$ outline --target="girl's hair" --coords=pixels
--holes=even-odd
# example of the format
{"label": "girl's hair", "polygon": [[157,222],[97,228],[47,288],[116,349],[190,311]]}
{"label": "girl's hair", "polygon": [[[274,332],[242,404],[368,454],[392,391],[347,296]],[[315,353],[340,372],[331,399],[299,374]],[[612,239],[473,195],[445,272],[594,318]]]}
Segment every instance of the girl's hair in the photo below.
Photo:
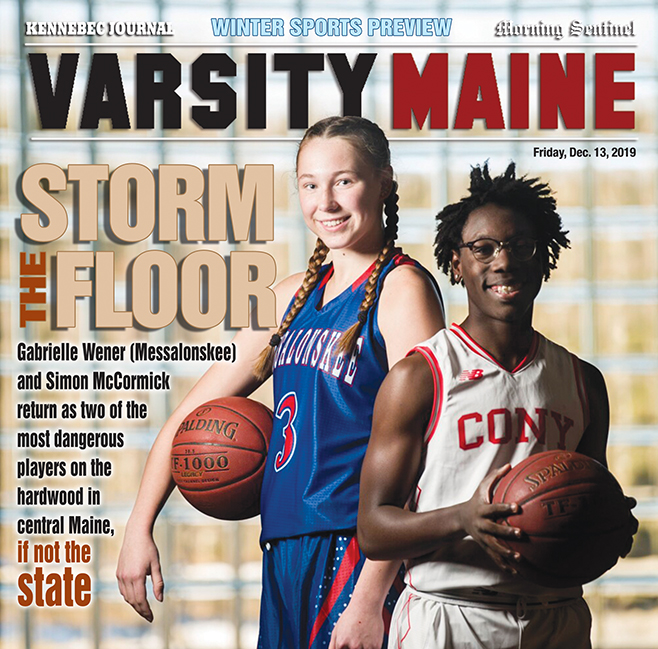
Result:
{"label": "girl's hair", "polygon": [[540,182],[539,178],[517,177],[515,171],[515,163],[511,162],[504,173],[492,178],[490,174],[487,161],[483,166],[476,166],[471,169],[469,194],[456,203],[448,205],[436,216],[437,228],[434,253],[439,269],[449,276],[452,284],[459,283],[453,274],[452,263],[453,251],[457,251],[462,243],[462,230],[470,213],[488,203],[511,209],[515,212],[526,217],[532,224],[537,234],[539,256],[541,261],[544,280],[548,279],[552,270],[556,268],[561,248],[569,248],[568,231],[563,231],[561,218],[557,212],[555,199],[548,184]]}
{"label": "girl's hair", "polygon": [[[365,118],[353,116],[332,116],[319,121],[307,129],[298,149],[297,157],[307,142],[314,138],[342,137],[350,142],[357,153],[369,164],[383,173],[389,173],[390,165],[390,152],[388,140],[379,126]],[[367,282],[365,296],[360,306],[356,322],[342,335],[338,343],[337,352],[349,355],[354,351],[361,329],[367,320],[369,310],[375,303],[378,278],[384,265],[394,255],[394,246],[398,230],[398,205],[397,183],[392,179],[391,189],[384,201],[384,213],[386,217],[384,233],[384,245],[378,256]],[[260,380],[264,380],[272,371],[276,347],[303,306],[318,281],[320,268],[330,250],[318,237],[313,255],[310,257],[303,281],[286,316],[267,346],[261,353],[255,364],[254,373]]]}

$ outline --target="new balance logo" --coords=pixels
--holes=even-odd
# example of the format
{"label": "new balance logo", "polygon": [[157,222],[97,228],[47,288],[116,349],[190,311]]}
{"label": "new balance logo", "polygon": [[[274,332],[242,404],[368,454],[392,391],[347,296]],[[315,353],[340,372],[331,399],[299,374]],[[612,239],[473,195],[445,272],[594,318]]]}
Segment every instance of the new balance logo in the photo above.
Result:
{"label": "new balance logo", "polygon": [[466,370],[462,371],[458,378],[459,382],[477,380],[482,378],[484,373],[483,369],[475,369],[473,370]]}

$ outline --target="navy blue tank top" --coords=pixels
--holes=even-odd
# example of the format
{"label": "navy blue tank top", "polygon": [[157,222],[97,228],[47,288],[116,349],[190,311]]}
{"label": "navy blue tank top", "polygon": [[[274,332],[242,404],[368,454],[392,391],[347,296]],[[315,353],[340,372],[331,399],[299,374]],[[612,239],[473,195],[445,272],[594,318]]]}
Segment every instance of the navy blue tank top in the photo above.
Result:
{"label": "navy blue tank top", "polygon": [[[278,346],[274,362],[274,423],[261,495],[262,541],[323,532],[356,528],[360,472],[370,434],[375,397],[388,370],[385,343],[377,322],[377,303],[371,308],[353,354],[348,358],[336,352],[337,343],[342,333],[355,323],[372,267],[342,293],[327,303],[322,305],[324,288],[334,269],[328,264],[320,269],[320,279]],[[386,275],[400,264],[420,265],[405,255],[397,252],[383,268],[377,284],[377,300]]]}

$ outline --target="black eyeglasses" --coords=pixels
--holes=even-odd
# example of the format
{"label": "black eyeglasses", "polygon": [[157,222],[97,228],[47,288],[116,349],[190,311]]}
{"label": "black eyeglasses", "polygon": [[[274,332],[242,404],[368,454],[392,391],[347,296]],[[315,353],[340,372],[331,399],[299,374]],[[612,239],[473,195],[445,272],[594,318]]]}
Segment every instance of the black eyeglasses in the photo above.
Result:
{"label": "black eyeglasses", "polygon": [[482,263],[489,263],[495,259],[503,248],[507,248],[509,252],[517,261],[524,262],[528,261],[535,255],[537,247],[537,240],[526,236],[521,235],[506,241],[499,241],[489,238],[483,238],[460,245],[459,248],[468,248],[472,253],[475,259]]}

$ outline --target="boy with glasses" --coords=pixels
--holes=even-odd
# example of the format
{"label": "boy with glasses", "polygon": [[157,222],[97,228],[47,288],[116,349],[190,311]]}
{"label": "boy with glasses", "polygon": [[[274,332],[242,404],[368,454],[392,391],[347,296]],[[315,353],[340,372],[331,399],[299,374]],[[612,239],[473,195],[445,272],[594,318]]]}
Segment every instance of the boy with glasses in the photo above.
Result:
{"label": "boy with glasses", "polygon": [[[468,315],[464,321],[438,333],[395,366],[382,384],[375,406],[372,434],[362,471],[358,529],[361,547],[371,559],[407,559],[407,587],[394,611],[389,648],[564,648],[590,648],[591,617],[580,587],[559,589],[540,587],[521,578],[514,567],[520,557],[502,542],[522,535],[518,527],[500,525],[500,520],[519,510],[516,503],[491,504],[492,489],[509,468],[534,453],[557,449],[582,452],[605,464],[609,414],[605,384],[601,372],[532,329],[533,302],[568,242],[549,187],[537,179],[517,178],[513,162],[501,176],[491,178],[487,165],[472,169],[469,195],[439,213],[435,250],[438,266],[468,292]],[[629,529],[629,548],[635,529]]]}

